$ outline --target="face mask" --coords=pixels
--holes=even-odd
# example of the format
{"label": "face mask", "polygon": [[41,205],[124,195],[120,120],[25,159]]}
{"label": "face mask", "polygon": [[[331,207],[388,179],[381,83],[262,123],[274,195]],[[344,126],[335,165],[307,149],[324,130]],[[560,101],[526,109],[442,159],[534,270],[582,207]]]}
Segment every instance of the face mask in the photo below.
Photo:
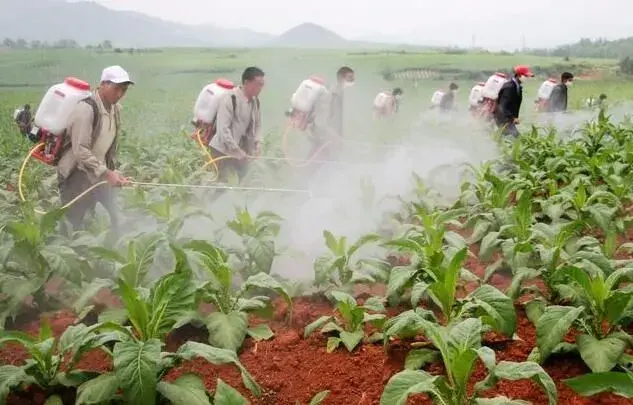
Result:
{"label": "face mask", "polygon": [[344,88],[348,88],[353,86],[354,84],[354,82],[352,81],[345,81],[343,85]]}
{"label": "face mask", "polygon": [[569,87],[571,87],[573,82],[572,81],[568,81],[567,83],[566,81],[566,86]]}

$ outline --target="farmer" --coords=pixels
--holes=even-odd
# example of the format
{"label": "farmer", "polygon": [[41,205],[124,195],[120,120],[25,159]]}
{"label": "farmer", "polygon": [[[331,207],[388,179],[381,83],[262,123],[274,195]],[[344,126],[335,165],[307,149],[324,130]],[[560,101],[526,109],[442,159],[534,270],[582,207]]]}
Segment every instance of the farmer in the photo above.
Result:
{"label": "farmer", "polygon": [[[260,155],[260,138],[261,118],[260,103],[258,97],[265,84],[263,71],[257,67],[249,67],[244,70],[241,79],[241,85],[224,94],[219,102],[216,124],[217,130],[210,143],[211,154],[216,159],[221,158],[217,162],[219,173],[219,180],[226,183],[232,176],[236,175],[241,179],[246,172],[249,157]],[[222,158],[227,156],[231,158]]]}
{"label": "farmer", "polygon": [[74,230],[80,227],[87,212],[94,210],[98,201],[106,209],[109,215],[112,229],[117,234],[119,224],[115,204],[115,196],[113,188],[125,184],[129,181],[115,170],[115,161],[120,132],[120,122],[119,115],[120,107],[117,103],[124,97],[129,86],[134,83],[127,72],[120,66],[109,66],[102,71],[100,83],[93,95],[77,103],[70,116],[66,140],[63,146],[57,168],[61,202],[65,205],[94,185],[105,180],[108,184],[99,186],[72,204],[66,214]]}
{"label": "farmer", "polygon": [[572,73],[568,72],[564,72],[561,76],[561,82],[554,87],[550,96],[548,103],[548,112],[556,113],[559,112],[566,112],[568,103],[568,88],[572,85],[574,77]]}
{"label": "farmer", "polygon": [[325,148],[326,142],[340,140],[343,136],[343,103],[345,90],[352,86],[355,80],[355,73],[350,67],[344,66],[337,71],[337,83],[331,88],[329,92],[321,96],[317,102],[312,115],[309,119],[310,122],[309,127],[312,138],[313,144],[310,156],[314,156],[318,152],[322,157]]}
{"label": "farmer", "polygon": [[607,98],[606,94],[602,93],[604,94],[600,94],[599,98],[595,99],[594,97],[589,97],[591,98],[587,99],[585,104],[587,108],[591,108],[595,107],[602,108]]}
{"label": "farmer", "polygon": [[391,91],[387,91],[379,93],[374,100],[374,119],[386,118],[394,116],[398,112],[399,106],[399,100],[403,93],[402,88],[396,88]]}
{"label": "farmer", "polygon": [[501,130],[504,136],[518,137],[519,133],[516,126],[519,122],[519,114],[522,101],[522,86],[528,77],[534,77],[534,75],[527,66],[519,65],[514,68],[514,74],[510,80],[503,84],[500,90],[498,98],[498,104],[495,111],[495,119],[496,123]]}
{"label": "farmer", "polygon": [[448,112],[453,111],[456,107],[456,96],[459,86],[455,83],[450,83],[449,87],[449,91],[444,94],[441,99],[439,106],[440,112]]}
{"label": "farmer", "polygon": [[32,118],[31,109],[29,104],[25,104],[18,112],[17,116],[15,117],[15,121],[18,126],[20,131],[24,136],[28,136],[31,130]]}

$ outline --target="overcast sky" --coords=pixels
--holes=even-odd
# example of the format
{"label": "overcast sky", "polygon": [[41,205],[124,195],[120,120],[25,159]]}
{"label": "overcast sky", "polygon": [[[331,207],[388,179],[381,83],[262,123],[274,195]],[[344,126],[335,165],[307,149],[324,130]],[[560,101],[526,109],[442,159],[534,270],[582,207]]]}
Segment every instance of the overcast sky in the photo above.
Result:
{"label": "overcast sky", "polygon": [[495,0],[441,0],[437,1],[417,0],[228,0],[95,0],[108,7],[121,10],[132,10],[174,21],[191,24],[207,23],[228,28],[247,27],[257,31],[278,34],[303,22],[314,22],[351,39],[362,37],[384,37],[388,39],[417,43],[471,46],[473,34],[476,45],[491,48],[520,49],[524,36],[526,47],[550,46],[575,41],[582,37],[605,37],[610,39],[633,36],[633,0],[531,0],[523,2]]}

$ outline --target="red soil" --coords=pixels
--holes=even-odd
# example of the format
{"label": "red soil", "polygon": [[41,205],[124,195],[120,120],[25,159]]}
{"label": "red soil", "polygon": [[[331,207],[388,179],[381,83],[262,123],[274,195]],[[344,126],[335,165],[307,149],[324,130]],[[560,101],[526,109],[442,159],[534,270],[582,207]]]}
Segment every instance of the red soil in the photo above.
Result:
{"label": "red soil", "polygon": [[[233,366],[214,366],[200,359],[189,361],[169,372],[165,378],[171,380],[186,372],[194,372],[202,376],[208,389],[213,390],[218,377],[239,390],[255,405],[284,405],[307,404],[314,395],[323,390],[332,391],[323,404],[330,405],[366,405],[377,404],[384,387],[391,376],[402,369],[410,344],[400,342],[390,345],[385,353],[381,345],[363,344],[350,354],[343,346],[331,354],[326,353],[326,337],[316,333],[304,340],[302,328],[319,317],[333,313],[331,304],[322,296],[295,298],[291,326],[285,323],[288,307],[282,300],[275,300],[275,316],[269,324],[275,333],[273,340],[255,343],[248,338],[239,356],[242,363],[252,374],[264,391],[260,398],[255,398],[243,387],[239,371]],[[556,383],[560,405],[611,405],[630,404],[633,402],[609,393],[588,398],[580,397],[564,384],[562,380],[590,372],[578,356],[554,356],[543,366]],[[521,307],[517,307],[518,322],[517,333],[521,340],[514,340],[494,334],[487,334],[483,340],[496,351],[497,361],[525,361],[536,343],[536,331]],[[484,395],[492,397],[498,395],[530,401],[535,404],[547,404],[547,397],[536,384],[530,381],[503,381]],[[175,351],[184,342],[191,340],[203,342],[207,340],[206,330],[187,326],[172,333],[167,339],[165,349]],[[105,371],[111,369],[112,363],[105,353],[97,350],[87,354],[78,366],[83,370]],[[26,352],[12,344],[0,348],[0,364],[21,364],[26,357]],[[31,389],[28,402],[24,402],[25,395],[11,394],[7,405],[43,404],[43,390]],[[75,320],[71,313],[64,311],[49,317],[54,333],[58,335]],[[483,276],[486,265],[470,257],[464,265],[476,275]],[[491,278],[490,283],[504,291],[511,281],[508,275],[498,274]],[[486,377],[486,369],[479,363],[470,381],[470,388]],[[358,288],[356,294],[366,297],[384,292],[384,285],[370,288]],[[416,396],[409,399],[409,404],[432,404],[427,396]],[[427,367],[427,371],[437,375],[443,372],[442,363],[436,363]],[[32,322],[21,329],[33,334],[37,333],[39,322]],[[573,343],[573,332],[565,339]],[[253,324],[262,321],[257,319],[252,319]],[[391,316],[399,312],[389,310]],[[468,291],[477,286],[468,285]]]}

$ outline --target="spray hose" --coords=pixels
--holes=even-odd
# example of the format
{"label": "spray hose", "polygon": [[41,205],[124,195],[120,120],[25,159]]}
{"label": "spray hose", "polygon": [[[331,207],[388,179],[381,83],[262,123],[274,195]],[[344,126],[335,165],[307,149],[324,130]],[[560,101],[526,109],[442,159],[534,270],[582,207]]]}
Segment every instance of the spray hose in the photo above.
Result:
{"label": "spray hose", "polygon": [[[230,190],[245,191],[271,192],[276,193],[283,193],[306,194],[311,198],[313,195],[312,191],[299,189],[272,188],[247,187],[224,185],[226,184],[204,185],[188,185],[168,183],[153,183],[129,181],[124,184],[139,187],[169,187],[195,189]],[[25,196],[23,187],[24,181],[24,175],[27,164],[31,157],[45,146],[43,142],[35,145],[28,153],[22,163],[19,171],[18,180],[18,193],[22,203],[27,201]],[[59,208],[65,209],[71,206],[98,187],[108,184],[105,180],[94,184],[75,197],[70,201]],[[233,158],[229,156],[224,156],[213,159],[209,152],[210,159],[205,165],[213,165],[216,170],[216,179],[218,174],[216,162],[222,159]],[[34,207],[34,212],[43,215],[47,213]]]}

